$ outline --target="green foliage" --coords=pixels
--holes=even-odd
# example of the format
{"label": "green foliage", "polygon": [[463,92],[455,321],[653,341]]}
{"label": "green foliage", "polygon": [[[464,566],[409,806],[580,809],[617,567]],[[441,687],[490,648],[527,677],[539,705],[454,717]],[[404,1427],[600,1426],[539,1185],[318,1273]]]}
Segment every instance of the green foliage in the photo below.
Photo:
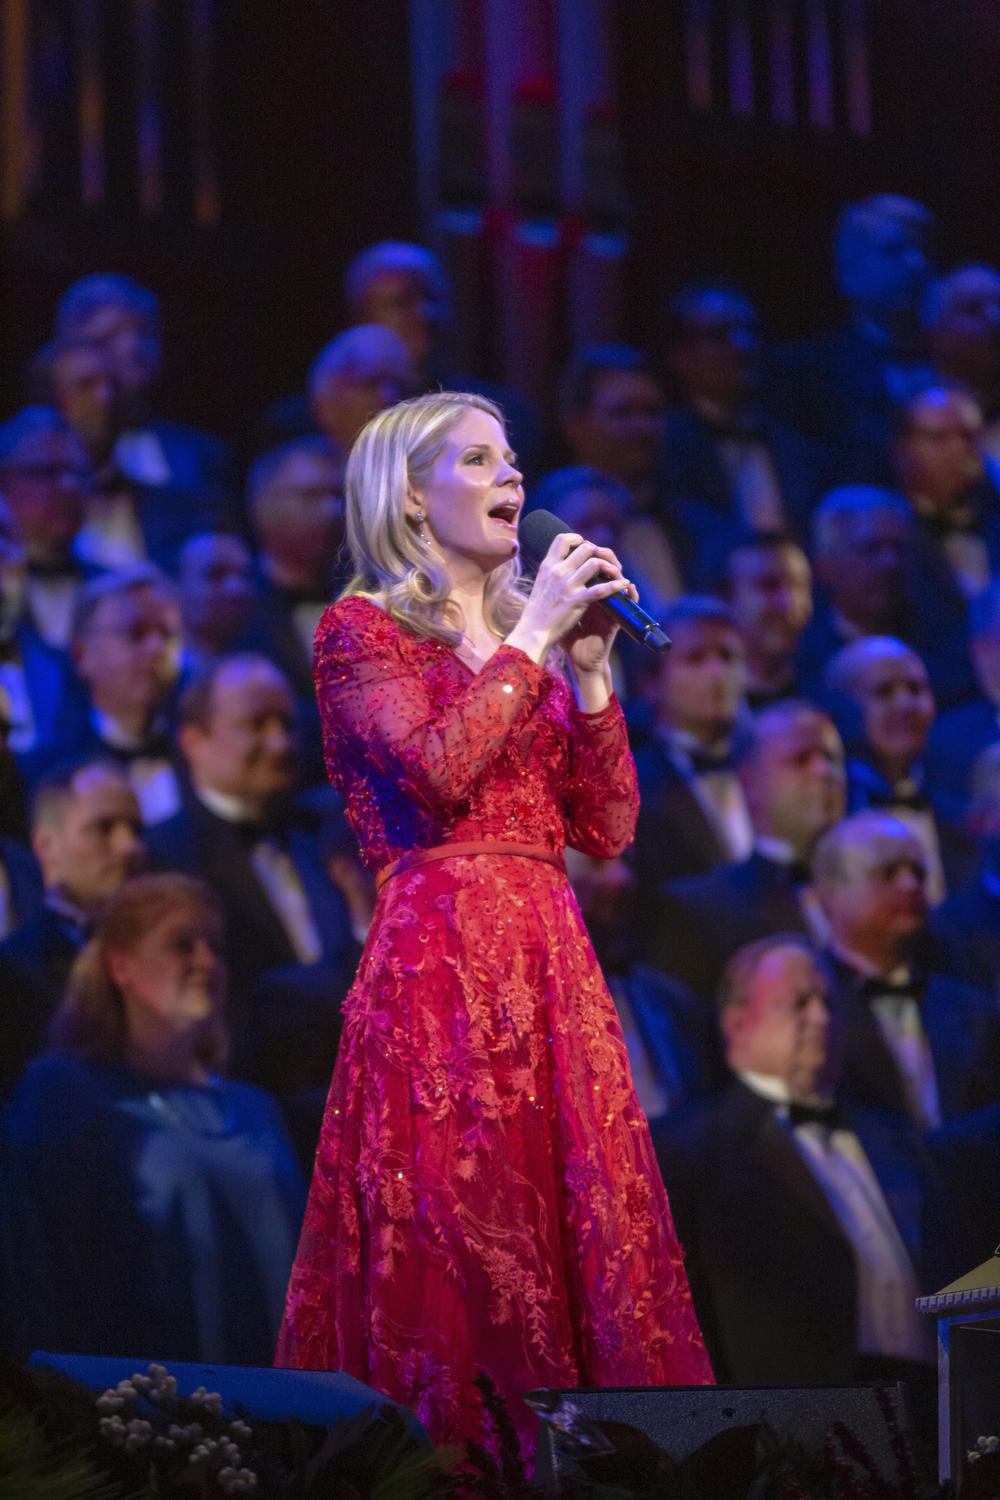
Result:
{"label": "green foliage", "polygon": [[0,1415],[0,1500],[127,1500],[139,1500],[148,1490],[125,1490],[109,1480],[93,1460],[76,1445],[51,1444],[38,1419],[30,1412],[13,1408]]}

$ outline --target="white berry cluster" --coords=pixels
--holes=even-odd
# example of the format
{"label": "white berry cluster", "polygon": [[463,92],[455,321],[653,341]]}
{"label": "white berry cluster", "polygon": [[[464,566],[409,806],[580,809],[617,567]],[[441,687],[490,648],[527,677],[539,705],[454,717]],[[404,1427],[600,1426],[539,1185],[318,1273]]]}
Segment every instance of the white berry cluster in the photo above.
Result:
{"label": "white berry cluster", "polygon": [[985,1454],[996,1452],[1000,1447],[1000,1439],[996,1436],[980,1436],[977,1440],[976,1450],[967,1450],[967,1458],[970,1463],[977,1461]]}
{"label": "white berry cluster", "polygon": [[[149,1448],[152,1456],[186,1455],[186,1470],[205,1479],[212,1474],[224,1495],[249,1494],[257,1489],[257,1475],[243,1464],[241,1450],[234,1439],[245,1441],[252,1437],[252,1428],[238,1418],[229,1421],[223,1434],[216,1437],[209,1436],[200,1422],[172,1423],[156,1434],[150,1421],[134,1415],[126,1421],[129,1412],[136,1412],[140,1395],[155,1406],[177,1401],[176,1379],[161,1365],[150,1364],[147,1375],[137,1374],[104,1391],[95,1401],[96,1409],[100,1413],[99,1430],[105,1440],[131,1454]],[[200,1386],[187,1399],[213,1418],[222,1416],[222,1395]]]}

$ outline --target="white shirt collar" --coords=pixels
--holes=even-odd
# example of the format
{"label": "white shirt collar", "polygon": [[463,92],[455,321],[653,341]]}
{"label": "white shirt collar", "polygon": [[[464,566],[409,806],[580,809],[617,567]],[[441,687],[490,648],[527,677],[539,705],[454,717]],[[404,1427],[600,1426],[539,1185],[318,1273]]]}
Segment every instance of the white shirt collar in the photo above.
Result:
{"label": "white shirt collar", "polygon": [[835,956],[866,978],[875,979],[884,979],[891,984],[900,984],[908,982],[911,977],[911,969],[905,964],[896,965],[886,974],[870,959],[853,951],[831,938],[830,947]]}
{"label": "white shirt collar", "polygon": [[226,822],[237,824],[259,822],[259,816],[243,800],[205,786],[195,785],[194,790],[200,801],[212,812]]}
{"label": "white shirt collar", "polygon": [[787,841],[765,836],[757,836],[754,842],[754,848],[755,852],[770,860],[783,865],[791,865],[796,862],[797,856],[793,848]]}

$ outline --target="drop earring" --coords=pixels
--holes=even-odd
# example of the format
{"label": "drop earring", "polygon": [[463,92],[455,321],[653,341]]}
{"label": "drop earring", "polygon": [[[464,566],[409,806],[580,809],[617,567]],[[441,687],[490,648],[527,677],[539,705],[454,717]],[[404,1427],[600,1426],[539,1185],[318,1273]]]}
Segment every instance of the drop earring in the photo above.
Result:
{"label": "drop earring", "polygon": [[415,512],[414,519],[417,526],[418,536],[422,544],[426,547],[430,547],[430,539],[424,525],[425,518],[422,510]]}

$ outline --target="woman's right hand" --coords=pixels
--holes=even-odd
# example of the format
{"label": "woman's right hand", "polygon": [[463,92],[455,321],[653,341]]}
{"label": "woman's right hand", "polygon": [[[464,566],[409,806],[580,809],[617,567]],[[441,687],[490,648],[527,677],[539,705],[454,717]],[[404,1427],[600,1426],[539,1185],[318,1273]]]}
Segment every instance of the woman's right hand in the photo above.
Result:
{"label": "woman's right hand", "polygon": [[[577,625],[589,607],[625,589],[635,595],[635,590],[623,576],[620,561],[610,549],[597,546],[576,533],[565,532],[554,539],[540,565],[521,619],[506,639],[507,644],[519,647],[540,664],[556,642]],[[598,574],[604,574],[604,582],[594,582]]]}

